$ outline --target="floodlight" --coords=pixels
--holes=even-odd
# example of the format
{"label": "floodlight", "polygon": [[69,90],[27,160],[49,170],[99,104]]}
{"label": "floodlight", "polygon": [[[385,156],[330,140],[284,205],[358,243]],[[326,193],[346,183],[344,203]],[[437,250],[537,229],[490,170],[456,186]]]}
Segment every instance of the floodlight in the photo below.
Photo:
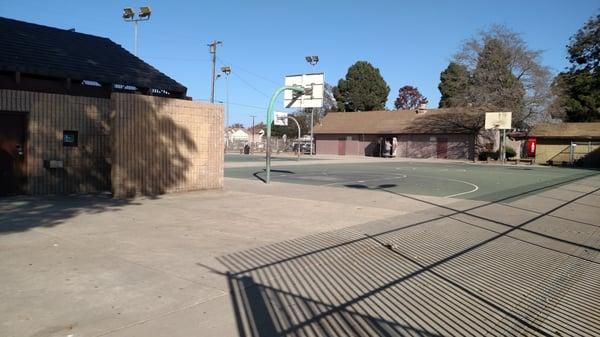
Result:
{"label": "floodlight", "polygon": [[221,66],[221,71],[227,75],[231,73],[231,67],[229,66],[223,66],[222,68]]}
{"label": "floodlight", "polygon": [[123,9],[123,13],[122,17],[125,19],[129,19],[134,17],[135,14],[132,8],[130,7],[128,7]]}
{"label": "floodlight", "polygon": [[305,59],[308,63],[314,66],[319,60],[319,56],[313,55],[311,56],[306,56]]}
{"label": "floodlight", "polygon": [[142,6],[140,8],[138,16],[141,17],[149,17],[151,14],[151,8],[148,6]]}

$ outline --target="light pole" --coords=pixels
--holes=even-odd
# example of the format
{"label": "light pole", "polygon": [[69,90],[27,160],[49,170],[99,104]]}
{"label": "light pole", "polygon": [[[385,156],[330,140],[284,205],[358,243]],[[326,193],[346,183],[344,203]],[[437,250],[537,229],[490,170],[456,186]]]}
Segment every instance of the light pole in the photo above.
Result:
{"label": "light pole", "polygon": [[222,68],[221,66],[221,70],[226,76],[226,107],[225,122],[225,126],[226,128],[228,124],[229,108],[229,91],[228,76],[231,72],[231,67],[229,66],[223,66]]}
{"label": "light pole", "polygon": [[[311,142],[310,147],[311,157],[314,153],[313,148],[314,136],[313,132],[314,122],[314,108],[311,108],[310,130]],[[305,59],[308,63],[314,67],[319,61],[319,56],[315,55],[311,56],[306,56]]]}
{"label": "light pole", "polygon": [[143,6],[139,8],[139,13],[137,14],[137,18],[135,18],[136,14],[131,7],[124,8],[122,16],[125,21],[134,23],[134,55],[138,57],[138,21],[146,21],[150,19],[151,12],[151,8],[148,6]]}
{"label": "light pole", "polygon": [[211,88],[211,97],[210,102],[214,104],[215,90],[216,70],[215,71],[217,47],[220,43],[222,46],[223,42],[219,41],[213,40],[209,45],[208,43],[209,49],[209,53],[213,54],[212,55],[212,67]]}

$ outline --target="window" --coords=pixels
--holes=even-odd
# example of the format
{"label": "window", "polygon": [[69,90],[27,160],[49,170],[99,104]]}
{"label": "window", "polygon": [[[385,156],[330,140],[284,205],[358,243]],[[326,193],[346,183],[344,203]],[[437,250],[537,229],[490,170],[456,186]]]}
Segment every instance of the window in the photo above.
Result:
{"label": "window", "polygon": [[78,131],[70,130],[64,130],[63,133],[63,146],[72,147],[77,147],[78,145]]}

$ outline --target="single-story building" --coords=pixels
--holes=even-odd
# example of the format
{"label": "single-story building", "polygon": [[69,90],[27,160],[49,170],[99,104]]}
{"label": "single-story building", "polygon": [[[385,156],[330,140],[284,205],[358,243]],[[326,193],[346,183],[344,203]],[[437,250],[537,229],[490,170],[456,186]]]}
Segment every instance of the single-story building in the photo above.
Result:
{"label": "single-story building", "polygon": [[536,126],[530,130],[528,137],[535,140],[535,162],[539,164],[560,165],[576,165],[600,167],[600,123],[563,123],[559,124],[541,124]]}
{"label": "single-story building", "polygon": [[186,94],[187,88],[130,53],[119,45],[106,38],[4,18],[0,18],[0,141],[0,195],[21,194],[51,194],[111,192],[117,197],[223,187],[223,105],[192,101]]}
{"label": "single-story building", "polygon": [[332,112],[326,115],[321,124],[315,128],[316,154],[327,154],[363,156],[392,156],[414,158],[473,159],[476,154],[476,144],[481,144],[483,138],[489,138],[493,147],[495,137],[482,137],[482,133],[472,130],[479,130],[485,114],[472,111],[453,109],[427,109],[422,107],[414,110],[377,111],[355,112]]}

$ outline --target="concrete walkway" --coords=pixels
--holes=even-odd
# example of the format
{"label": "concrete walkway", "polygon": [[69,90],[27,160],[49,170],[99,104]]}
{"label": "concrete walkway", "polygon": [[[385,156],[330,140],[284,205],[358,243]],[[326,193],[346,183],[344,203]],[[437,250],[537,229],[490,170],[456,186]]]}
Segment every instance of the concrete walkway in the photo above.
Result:
{"label": "concrete walkway", "polygon": [[123,202],[101,197],[41,198],[21,197],[0,200],[0,336],[298,336],[504,335],[513,334],[551,335],[600,334],[600,202],[600,177],[596,176],[513,201],[495,203],[416,196],[399,196],[382,192],[279,183],[266,185],[256,181],[227,179],[225,190],[180,194]]}

